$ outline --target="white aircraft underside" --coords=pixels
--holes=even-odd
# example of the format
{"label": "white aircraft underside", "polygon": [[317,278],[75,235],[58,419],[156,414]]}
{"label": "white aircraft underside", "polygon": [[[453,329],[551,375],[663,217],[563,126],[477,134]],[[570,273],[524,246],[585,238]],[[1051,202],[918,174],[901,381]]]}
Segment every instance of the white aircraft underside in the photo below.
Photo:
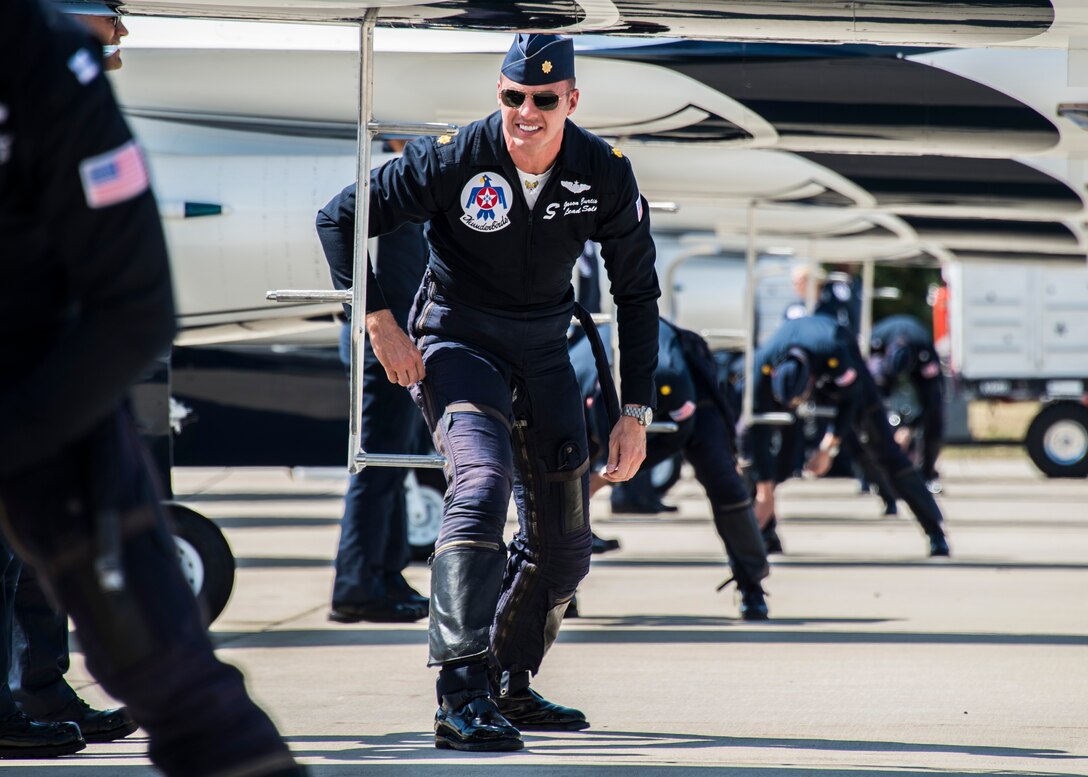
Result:
{"label": "white aircraft underside", "polygon": [[[1081,53],[1065,46],[1086,20],[1077,3],[945,3],[903,0],[862,4],[876,22],[826,36],[830,19],[797,21],[807,13],[833,16],[851,3],[791,2],[797,18],[786,21],[771,2],[645,3],[549,3],[540,17],[570,31],[630,32],[635,18],[647,33],[650,14],[662,14],[672,35],[698,30],[701,38],[725,37],[723,23],[698,14],[733,13],[734,39],[821,40],[953,45],[1001,45],[1005,48],[917,51],[891,56],[845,56],[833,46],[788,53],[722,50],[713,56],[643,40],[578,38],[581,100],[575,121],[609,139],[631,159],[647,199],[677,206],[652,214],[656,229],[704,234],[722,251],[742,250],[753,212],[758,243],[825,261],[937,261],[953,256],[1015,255],[1083,262],[1088,243],[1083,231],[1085,129],[1055,112],[1055,103],[1088,102],[1088,88],[1067,77]],[[354,28],[132,19],[122,68],[111,77],[148,155],[170,242],[182,321],[192,342],[258,336],[290,319],[336,308],[278,306],[263,300],[266,289],[329,287],[328,272],[312,227],[315,210],[354,178],[358,36]],[[467,122],[495,110],[494,78],[510,36],[379,29],[376,36],[374,110],[377,120]],[[361,4],[135,2],[126,5],[130,12],[220,17],[325,20],[361,12]],[[492,13],[493,27],[508,26],[533,3],[383,3],[379,23],[453,27]],[[854,90],[866,82],[866,66],[896,83],[895,97],[934,94],[934,102],[882,126],[881,103]],[[841,99],[841,106],[817,94],[812,115],[782,108],[804,103],[778,87],[808,69]],[[1008,119],[991,130],[958,119],[957,106],[940,103],[943,88],[970,108]],[[183,217],[186,202],[221,207],[220,214]],[[724,93],[739,71],[750,75],[750,88]],[[755,23],[736,14],[763,13],[763,38],[753,33]],[[911,12],[930,23],[925,33],[902,21]],[[977,23],[955,23],[948,10]]]}

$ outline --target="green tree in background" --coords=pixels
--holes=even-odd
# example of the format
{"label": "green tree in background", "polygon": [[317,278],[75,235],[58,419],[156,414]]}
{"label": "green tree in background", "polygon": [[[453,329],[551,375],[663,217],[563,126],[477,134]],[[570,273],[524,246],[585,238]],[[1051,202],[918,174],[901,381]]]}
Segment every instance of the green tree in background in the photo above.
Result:
{"label": "green tree in background", "polygon": [[930,285],[942,285],[939,268],[906,267],[878,264],[875,269],[874,280],[874,288],[892,287],[900,290],[900,299],[884,299],[878,298],[873,301],[873,319],[874,323],[892,315],[904,314],[916,317],[932,332],[932,309],[927,300]]}

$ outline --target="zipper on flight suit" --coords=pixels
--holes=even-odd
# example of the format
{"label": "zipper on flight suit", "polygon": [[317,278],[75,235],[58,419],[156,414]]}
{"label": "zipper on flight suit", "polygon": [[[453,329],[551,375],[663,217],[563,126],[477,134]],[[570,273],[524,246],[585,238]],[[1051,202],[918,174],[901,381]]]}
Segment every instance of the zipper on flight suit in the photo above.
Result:
{"label": "zipper on flight suit", "polygon": [[429,564],[435,558],[448,550],[459,548],[479,548],[486,549],[498,552],[502,550],[502,545],[495,543],[472,540],[458,540],[444,544],[433,552],[429,560]]}
{"label": "zipper on flight suit", "polygon": [[[537,525],[536,492],[534,487],[535,479],[526,441],[525,430],[528,424],[524,419],[515,419],[514,425],[514,433],[518,443],[518,452],[523,464],[526,475],[527,509],[531,546],[536,546],[535,539],[537,533]],[[494,642],[496,647],[504,643],[509,633],[510,625],[514,620],[524,592],[529,588],[536,573],[536,566],[532,565],[525,568],[525,581],[511,603],[509,613],[505,619],[502,628],[496,635]]]}

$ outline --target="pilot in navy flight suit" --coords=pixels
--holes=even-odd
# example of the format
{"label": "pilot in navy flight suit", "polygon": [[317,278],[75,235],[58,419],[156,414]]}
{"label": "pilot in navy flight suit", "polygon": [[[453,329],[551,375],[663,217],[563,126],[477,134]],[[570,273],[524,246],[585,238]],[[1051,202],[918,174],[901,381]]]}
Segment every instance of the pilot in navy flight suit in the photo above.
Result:
{"label": "pilot in navy flight suit", "polygon": [[[659,333],[659,357],[655,380],[658,394],[655,412],[661,420],[671,420],[677,424],[678,431],[649,435],[646,456],[640,471],[644,472],[681,452],[691,465],[710,502],[715,527],[724,545],[732,572],[731,583],[734,579],[741,595],[740,614],[744,620],[767,620],[768,610],[761,582],[769,573],[767,555],[753,511],[748,487],[737,471],[735,452],[736,419],[718,384],[717,367],[704,339],[694,332],[680,328],[662,318]],[[591,447],[602,451],[606,446],[608,431],[595,364],[587,341],[583,339],[571,347],[571,357],[585,400]],[[595,472],[591,478],[591,491],[595,492],[606,484]]]}
{"label": "pilot in navy flight suit", "polygon": [[890,396],[900,379],[907,379],[912,384],[920,404],[920,412],[910,426],[922,431],[922,454],[920,472],[932,491],[937,488],[938,478],[936,463],[943,442],[944,424],[943,379],[940,362],[933,343],[933,338],[919,320],[909,315],[895,315],[884,319],[872,328],[870,370],[884,398]]}
{"label": "pilot in navy flight suit", "polygon": [[[368,467],[352,476],[345,500],[329,619],[338,622],[413,622],[428,616],[427,599],[410,587],[402,573],[410,560],[404,491],[407,469],[387,467]],[[365,390],[359,432],[362,449],[377,453],[416,453],[415,445],[424,432],[421,417],[407,390],[389,382],[371,347],[365,350],[363,370]],[[374,271],[393,317],[405,328],[410,308],[426,267],[428,251],[421,225],[407,222],[395,231],[379,237]],[[316,228],[337,289],[346,289],[352,286],[353,247],[355,224],[355,184],[350,185],[318,212]],[[350,327],[342,327],[341,357],[350,366]]]}
{"label": "pilot in navy flight suit", "polygon": [[[562,616],[589,566],[591,533],[588,517],[588,452],[582,404],[567,350],[566,334],[575,306],[570,280],[587,239],[599,242],[618,311],[624,409],[612,432],[606,478],[616,482],[632,476],[644,458],[656,360],[658,283],[647,207],[624,154],[567,120],[577,104],[572,40],[552,35],[517,35],[502,66],[497,91],[500,110],[450,136],[410,141],[401,157],[379,168],[371,177],[370,234],[385,234],[406,221],[427,222],[430,264],[409,319],[410,340],[386,308],[379,285],[368,274],[366,327],[371,343],[390,380],[411,387],[439,450],[447,459],[448,488],[443,519],[431,565],[430,665],[439,667],[435,746],[469,750],[511,750],[523,747],[518,728],[582,729],[589,725],[581,712],[545,701],[528,684],[557,635]],[[518,506],[519,528],[507,552],[502,536],[511,492]]]}
{"label": "pilot in navy flight suit", "polygon": [[[942,527],[943,516],[920,476],[894,441],[881,398],[850,332],[825,316],[815,316],[784,321],[765,345],[756,353],[753,366],[754,412],[793,411],[812,396],[819,404],[832,405],[837,412],[817,450],[805,467],[818,476],[826,474],[842,443],[854,457],[888,474],[897,492],[907,503],[930,540],[930,556],[950,555]],[[762,525],[774,511],[775,463],[770,444],[771,429],[767,425],[757,424],[742,430],[742,455],[750,462],[756,487],[756,514]]]}
{"label": "pilot in navy flight suit", "polygon": [[[0,231],[4,279],[0,287],[0,497],[0,527],[22,559],[36,568],[43,582],[75,622],[89,669],[109,693],[124,701],[149,736],[149,758],[167,775],[223,774],[284,775],[301,773],[269,718],[248,698],[240,672],[216,660],[192,593],[181,574],[136,434],[121,406],[126,388],[171,341],[174,331],[172,291],[164,241],[143,158],[117,108],[102,69],[101,46],[80,29],[32,0],[0,0],[4,23],[0,28]],[[13,747],[19,721],[29,736],[33,726],[21,712],[11,712],[4,722]]]}

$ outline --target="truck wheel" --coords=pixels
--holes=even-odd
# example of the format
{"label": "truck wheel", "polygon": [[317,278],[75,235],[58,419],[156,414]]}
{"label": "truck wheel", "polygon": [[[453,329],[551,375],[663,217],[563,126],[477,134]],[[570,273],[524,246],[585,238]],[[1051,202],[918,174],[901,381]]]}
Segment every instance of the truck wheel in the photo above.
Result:
{"label": "truck wheel", "polygon": [[174,538],[183,575],[198,599],[206,625],[210,625],[222,612],[228,602],[233,589],[235,577],[235,559],[223,533],[210,519],[183,505],[173,502],[164,502],[162,506],[172,526]]}
{"label": "truck wheel", "polygon": [[1070,401],[1050,405],[1043,409],[1031,423],[1026,436],[1026,445],[1028,453],[1033,462],[1043,473],[1052,478],[1088,478],[1088,408]]}
{"label": "truck wheel", "polygon": [[426,468],[411,470],[405,485],[406,489],[407,529],[411,558],[418,561],[426,561],[433,552],[441,524],[446,486],[446,482],[442,470]]}

